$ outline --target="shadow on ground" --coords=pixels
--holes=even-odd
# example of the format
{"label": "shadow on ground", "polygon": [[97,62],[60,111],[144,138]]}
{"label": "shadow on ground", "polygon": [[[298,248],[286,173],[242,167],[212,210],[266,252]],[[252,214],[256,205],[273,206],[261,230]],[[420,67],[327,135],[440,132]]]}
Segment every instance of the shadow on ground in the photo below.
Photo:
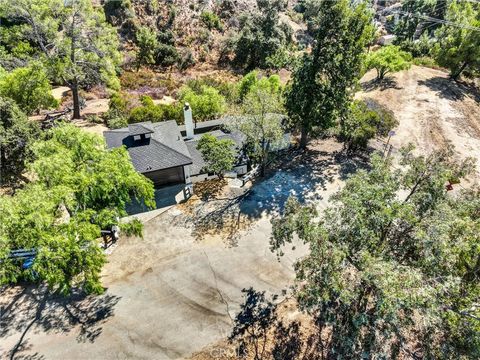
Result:
{"label": "shadow on ground", "polygon": [[362,83],[361,85],[363,90],[366,92],[377,90],[384,91],[388,89],[402,90],[402,87],[399,87],[397,81],[393,78],[388,77],[380,80],[375,78],[371,80]]}
{"label": "shadow on ground", "polygon": [[419,85],[427,86],[438,94],[440,98],[444,98],[453,101],[459,101],[463,100],[467,97],[472,97],[476,102],[480,102],[480,90],[473,85],[465,83],[457,82],[447,78],[443,77],[436,77],[425,80],[419,80]]}
{"label": "shadow on ground", "polygon": [[[31,348],[29,344],[29,334],[39,331],[46,333],[67,333],[75,329],[78,333],[76,338],[78,342],[94,342],[102,331],[102,324],[113,315],[114,309],[121,297],[106,294],[99,296],[89,296],[79,293],[73,293],[69,296],[63,296],[49,292],[47,288],[43,286],[36,288],[32,286],[10,289],[3,288],[4,295],[1,301],[0,328],[0,340],[9,336],[14,333],[21,334],[15,345],[10,349],[1,348],[0,351],[6,353],[10,359],[43,359],[43,355],[36,353],[30,354]],[[12,296],[6,295],[8,290],[12,290]]]}
{"label": "shadow on ground", "polygon": [[[155,209],[160,209],[165,207],[174,205],[184,200],[187,196],[185,192],[186,190],[185,184],[177,184],[156,189],[154,194],[155,198]],[[148,208],[143,202],[144,201],[140,202],[133,198],[132,202],[126,206],[126,211],[128,215],[133,215],[141,213],[152,210]]]}
{"label": "shadow on ground", "polygon": [[219,235],[226,239],[228,245],[236,245],[236,240],[241,230],[248,228],[251,224],[265,215],[276,215],[281,213],[288,198],[293,195],[302,203],[326,201],[325,196],[328,184],[333,182],[337,179],[343,180],[360,168],[366,168],[368,161],[368,154],[361,155],[347,156],[339,144],[337,144],[338,151],[324,151],[314,146],[305,151],[295,150],[281,156],[272,165],[264,178],[256,178],[249,189],[238,189],[237,193],[227,198],[210,198],[206,201],[198,202],[191,213],[177,219],[183,225],[190,224],[193,229],[193,235],[200,240],[209,235]]}

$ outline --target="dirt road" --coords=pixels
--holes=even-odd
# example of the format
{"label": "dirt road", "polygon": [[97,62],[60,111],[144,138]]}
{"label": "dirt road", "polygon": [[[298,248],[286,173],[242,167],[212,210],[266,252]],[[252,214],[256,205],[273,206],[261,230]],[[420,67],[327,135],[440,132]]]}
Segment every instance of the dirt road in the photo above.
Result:
{"label": "dirt road", "polygon": [[447,73],[442,71],[423,67],[413,66],[410,70],[403,71],[393,75],[381,86],[377,86],[372,80],[374,76],[373,72],[366,74],[362,81],[365,90],[357,95],[361,98],[373,98],[393,111],[400,123],[395,130],[396,135],[392,137],[391,143],[398,148],[411,142],[415,144],[418,153],[425,154],[445,146],[449,143],[453,144],[459,158],[473,157],[477,163],[478,170],[480,171],[480,94],[474,90],[450,80]]}

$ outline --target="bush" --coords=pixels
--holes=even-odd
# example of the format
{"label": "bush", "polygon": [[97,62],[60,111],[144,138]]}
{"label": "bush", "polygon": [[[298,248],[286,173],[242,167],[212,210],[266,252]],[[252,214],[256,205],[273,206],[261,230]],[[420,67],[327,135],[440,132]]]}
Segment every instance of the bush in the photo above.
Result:
{"label": "bush", "polygon": [[123,97],[121,93],[116,92],[111,95],[109,102],[109,110],[105,113],[104,118],[108,120],[116,118],[125,118],[128,114],[128,100]]}
{"label": "bush", "polygon": [[171,67],[181,60],[177,50],[174,45],[162,44],[162,43],[158,45],[156,55],[156,64],[162,67]]}
{"label": "bush", "polygon": [[97,124],[102,124],[103,122],[103,120],[99,115],[95,114],[89,114],[85,116],[85,120],[90,123]]}
{"label": "bush", "polygon": [[259,75],[257,71],[252,71],[244,76],[240,81],[238,85],[239,100],[241,101],[245,98],[248,93],[257,88],[260,88],[269,92],[272,94],[278,94],[282,91],[282,87],[280,83],[280,79],[278,75],[272,75],[269,77],[265,77],[259,78]]}
{"label": "bush", "polygon": [[191,88],[185,85],[180,91],[180,97],[181,104],[188,102],[192,109],[192,114],[195,119],[201,121],[212,119],[216,116],[222,114],[225,109],[225,98],[221,95],[217,89],[209,86],[201,86],[200,90],[196,92]]}
{"label": "bush", "polygon": [[161,104],[155,105],[152,99],[148,96],[141,96],[140,100],[143,106],[139,106],[132,109],[128,117],[128,123],[135,123],[149,121],[153,122],[157,122],[169,120],[175,120],[179,123],[181,123],[183,118],[183,111],[181,103],[171,104]]}
{"label": "bush", "polygon": [[392,112],[372,100],[364,101],[354,101],[351,105],[348,113],[341,123],[340,136],[346,143],[348,151],[354,151],[358,149],[363,149],[367,147],[368,141],[376,136],[387,136],[390,130],[394,128],[398,123]]}
{"label": "bush", "polygon": [[116,129],[123,128],[128,126],[128,122],[126,118],[124,117],[113,117],[115,118],[111,118],[107,119],[107,124],[108,128],[112,129]]}
{"label": "bush", "polygon": [[196,62],[190,49],[185,49],[182,53],[177,62],[177,67],[178,65],[179,70],[183,71],[195,65]]}
{"label": "bush", "polygon": [[414,57],[422,57],[431,55],[432,46],[432,42],[425,32],[419,39],[415,40],[407,40],[401,41],[398,45],[400,49],[409,53]]}
{"label": "bush", "polygon": [[134,123],[150,121],[153,122],[159,122],[164,120],[162,109],[155,105],[148,105],[146,106],[141,106],[133,108],[130,114],[128,119],[128,123]]}
{"label": "bush", "polygon": [[164,121],[169,120],[176,120],[178,124],[183,124],[184,121],[183,116],[183,105],[180,103],[176,103],[174,104],[161,104],[157,105],[161,110],[163,114],[163,119]]}
{"label": "bush", "polygon": [[156,60],[156,55],[158,46],[159,46],[156,35],[154,31],[147,27],[142,27],[137,30],[136,36],[136,43],[138,47],[136,57],[137,71],[141,65],[150,65],[155,64]]}
{"label": "bush", "polygon": [[203,11],[200,16],[200,17],[202,21],[206,26],[209,30],[215,29],[220,30],[222,30],[222,25],[218,16],[215,14],[209,11]]}
{"label": "bush", "polygon": [[412,63],[415,65],[419,66],[423,66],[432,68],[437,69],[441,67],[436,63],[435,59],[425,56],[423,57],[417,57],[412,60]]}
{"label": "bush", "polygon": [[0,94],[1,96],[10,98],[16,102],[21,109],[29,115],[42,109],[54,108],[58,106],[58,102],[51,94],[51,87],[44,68],[40,63],[34,63],[28,67],[18,68],[9,73],[3,73],[0,78]]}

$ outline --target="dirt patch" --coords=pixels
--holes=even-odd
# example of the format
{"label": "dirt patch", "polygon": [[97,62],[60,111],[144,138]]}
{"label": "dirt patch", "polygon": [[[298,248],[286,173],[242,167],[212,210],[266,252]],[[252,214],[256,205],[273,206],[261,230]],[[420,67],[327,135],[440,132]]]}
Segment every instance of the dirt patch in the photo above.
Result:
{"label": "dirt patch", "polygon": [[415,145],[418,154],[428,154],[434,150],[443,148],[450,143],[454,145],[458,158],[463,159],[472,156],[477,162],[477,171],[480,171],[480,108],[478,91],[472,86],[457,83],[449,79],[447,73],[443,71],[424,67],[414,66],[409,70],[400,72],[391,76],[381,83],[377,83],[373,80],[374,72],[368,72],[361,81],[364,90],[357,94],[357,98],[372,98],[392,111],[399,121],[399,125],[395,130],[396,134],[391,138],[391,143],[394,147],[399,148],[411,142]]}

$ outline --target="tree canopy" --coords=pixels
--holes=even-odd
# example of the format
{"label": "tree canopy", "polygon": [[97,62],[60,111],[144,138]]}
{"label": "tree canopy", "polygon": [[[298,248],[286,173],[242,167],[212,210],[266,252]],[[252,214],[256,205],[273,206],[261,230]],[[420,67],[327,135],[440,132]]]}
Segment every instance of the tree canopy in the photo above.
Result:
{"label": "tree canopy", "polygon": [[9,73],[0,74],[0,96],[7,97],[13,99],[23,111],[30,115],[39,110],[55,107],[59,104],[51,93],[51,86],[45,70],[40,63],[34,61],[30,66],[17,68]]}
{"label": "tree canopy", "polygon": [[232,170],[237,156],[234,142],[230,139],[219,139],[212,135],[207,133],[201,137],[196,148],[202,153],[202,157],[206,164],[204,170],[208,173],[212,173],[221,177],[224,172]]}
{"label": "tree canopy", "polygon": [[360,74],[365,48],[373,37],[372,14],[364,1],[357,5],[353,5],[346,0],[338,1],[322,1],[319,6],[321,15],[318,21],[314,47],[310,54],[305,54],[298,67],[294,72],[292,81],[286,92],[286,107],[289,115],[301,130],[301,146],[306,147],[308,134],[316,127],[325,129],[334,125],[341,112],[349,106],[351,88]]}
{"label": "tree canopy", "polygon": [[284,121],[282,101],[279,93],[273,92],[267,88],[256,87],[249,91],[244,100],[242,106],[242,116],[238,118],[233,128],[239,130],[245,135],[248,146],[250,158],[259,164],[261,176],[264,176],[269,153],[277,143],[281,141],[285,132],[283,121]]}
{"label": "tree canopy", "polygon": [[470,27],[480,29],[480,4],[471,2],[459,1],[452,1],[447,9],[446,19],[454,23],[458,24],[458,26],[451,26],[445,25],[436,31],[436,36],[439,40],[434,49],[436,60],[440,65],[449,69],[453,79],[457,79],[466,69],[472,72],[480,72],[480,30],[474,30]]}
{"label": "tree canopy", "polygon": [[103,83],[112,88],[118,88],[119,84],[116,75],[117,67],[120,63],[119,42],[115,29],[106,22],[102,8],[94,8],[90,0],[19,0],[14,2],[7,1],[0,9],[2,16],[17,24],[9,27],[9,34],[15,33],[19,40],[31,43],[33,47],[32,57],[41,60],[49,71],[50,80],[65,84],[71,88],[74,102],[74,118],[80,117],[79,89],[83,87],[90,87],[99,83]]}
{"label": "tree canopy", "polygon": [[0,97],[0,185],[14,183],[24,170],[26,162],[32,159],[33,154],[30,145],[40,136],[40,130],[35,122],[31,122],[14,101],[10,99]]}
{"label": "tree canopy", "polygon": [[360,170],[347,181],[344,188],[331,198],[331,205],[320,218],[314,206],[303,206],[294,199],[289,199],[283,217],[273,220],[272,249],[278,250],[293,239],[294,234],[310,245],[310,253],[296,263],[297,286],[295,291],[301,307],[316,316],[321,329],[331,335],[324,345],[329,355],[340,357],[382,356],[395,359],[401,354],[413,354],[420,358],[477,358],[480,354],[480,331],[478,298],[480,294],[479,267],[480,241],[479,190],[468,190],[449,196],[445,186],[448,181],[457,182],[472,169],[472,159],[460,162],[453,158],[452,149],[446,149],[426,157],[413,156],[409,147],[402,151],[401,169],[395,169],[390,158],[384,159],[377,155],[373,156],[370,171]]}
{"label": "tree canopy", "polygon": [[383,47],[378,50],[371,53],[367,56],[365,63],[365,67],[368,69],[375,69],[377,74],[377,79],[384,79],[386,74],[403,70],[410,68],[411,64],[411,56],[408,52],[402,51],[399,47],[392,45],[387,46]]}
{"label": "tree canopy", "polygon": [[[126,216],[125,207],[133,198],[144,201],[149,208],[154,206],[153,184],[133,168],[127,151],[123,148],[107,150],[102,138],[85,132],[71,125],[63,125],[48,131],[45,140],[38,141],[33,146],[35,160],[29,164],[34,180],[11,196],[1,196],[0,201],[0,214],[2,226],[0,230],[0,260],[2,264],[0,275],[0,284],[15,283],[23,279],[38,279],[47,282],[50,286],[63,292],[67,292],[73,287],[78,287],[88,292],[101,292],[100,271],[105,261],[105,257],[97,240],[100,236],[100,230],[118,224],[118,217]],[[37,252],[31,269],[24,269],[19,261],[9,257],[11,250],[26,249]]]}
{"label": "tree canopy", "polygon": [[267,58],[274,55],[281,47],[291,42],[291,31],[286,24],[280,24],[279,12],[284,9],[286,2],[283,0],[257,0],[258,10],[252,13],[244,13],[240,20],[240,32],[234,41],[234,58],[233,63],[237,66],[248,68],[246,69],[263,68],[267,65]]}

